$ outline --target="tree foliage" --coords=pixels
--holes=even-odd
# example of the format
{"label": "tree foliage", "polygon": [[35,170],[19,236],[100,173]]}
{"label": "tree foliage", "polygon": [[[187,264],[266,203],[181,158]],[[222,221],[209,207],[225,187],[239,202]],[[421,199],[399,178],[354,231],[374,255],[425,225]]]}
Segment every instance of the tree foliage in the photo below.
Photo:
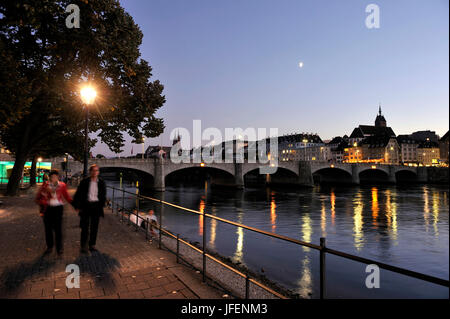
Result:
{"label": "tree foliage", "polygon": [[[16,157],[16,163],[19,167],[29,157],[44,149],[49,153],[68,152],[78,159],[82,153],[84,113],[79,94],[81,86],[88,81],[96,88],[98,97],[89,110],[89,132],[98,132],[98,136],[113,152],[120,152],[124,144],[123,132],[127,133],[136,140],[160,135],[164,128],[163,120],[155,116],[155,112],[164,104],[163,87],[158,80],[151,81],[152,70],[148,62],[141,58],[139,49],[143,36],[139,28],[116,0],[75,1],[25,0],[20,1],[0,0],[0,79],[2,83],[0,90],[0,140]],[[71,2],[80,7],[80,28],[67,28],[66,19],[69,14],[64,11]],[[15,167],[12,174],[21,173],[21,169]],[[8,191],[12,191],[13,185],[8,185]],[[97,141],[91,140],[92,145]]]}

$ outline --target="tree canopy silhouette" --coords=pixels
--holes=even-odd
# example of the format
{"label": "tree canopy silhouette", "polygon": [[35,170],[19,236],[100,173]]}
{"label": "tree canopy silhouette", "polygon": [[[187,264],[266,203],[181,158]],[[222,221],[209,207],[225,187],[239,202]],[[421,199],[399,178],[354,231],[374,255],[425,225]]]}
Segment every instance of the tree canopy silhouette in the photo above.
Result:
{"label": "tree canopy silhouette", "polygon": [[[139,49],[143,36],[138,26],[116,0],[75,1],[25,0],[19,2],[6,0],[0,0],[0,106],[0,140],[15,156],[15,163],[7,188],[7,194],[14,195],[17,191],[25,162],[31,156],[38,153],[45,143],[46,152],[52,153],[52,144],[58,151],[62,144],[68,145],[67,152],[75,153],[82,148],[83,138],[84,112],[79,93],[82,84],[88,82],[95,87],[98,96],[94,104],[90,106],[89,131],[98,133],[98,137],[114,152],[120,152],[124,144],[124,131],[136,140],[160,135],[164,128],[164,121],[154,114],[165,102],[162,85],[158,80],[150,81],[152,69],[147,61],[141,58]],[[80,10],[80,28],[68,28],[65,23],[69,13],[64,12],[70,3],[76,3]],[[97,141],[91,139],[91,146]]]}

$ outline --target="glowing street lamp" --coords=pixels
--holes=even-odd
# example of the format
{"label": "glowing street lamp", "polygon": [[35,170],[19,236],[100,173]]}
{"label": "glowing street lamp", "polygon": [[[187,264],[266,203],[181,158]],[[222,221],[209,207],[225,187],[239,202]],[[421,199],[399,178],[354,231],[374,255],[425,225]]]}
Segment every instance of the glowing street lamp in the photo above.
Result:
{"label": "glowing street lamp", "polygon": [[92,86],[86,86],[82,88],[80,92],[81,94],[81,98],[84,104],[89,105],[93,103],[94,103],[95,99],[97,94],[95,90]]}
{"label": "glowing street lamp", "polygon": [[95,99],[97,95],[96,91],[92,86],[89,85],[83,86],[80,91],[81,99],[85,106],[85,146],[84,163],[83,174],[86,178],[88,174],[88,160],[89,156],[88,135],[88,126],[89,114],[89,110],[88,106],[94,103]]}

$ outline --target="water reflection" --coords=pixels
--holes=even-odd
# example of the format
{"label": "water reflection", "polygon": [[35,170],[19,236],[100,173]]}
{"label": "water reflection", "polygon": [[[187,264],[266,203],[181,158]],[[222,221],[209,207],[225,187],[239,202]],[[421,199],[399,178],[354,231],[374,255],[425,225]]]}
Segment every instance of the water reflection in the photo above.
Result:
{"label": "water reflection", "polygon": [[[326,237],[328,247],[443,278],[448,278],[448,188],[429,185],[403,186],[319,187],[309,190],[295,190],[282,191],[271,189],[264,190],[248,189],[241,192],[219,190],[209,187],[207,197],[204,188],[168,188],[164,194],[166,201],[255,227],[317,244],[321,236]],[[318,288],[318,263],[316,252],[306,247],[299,249],[281,241],[245,236],[243,229],[224,225],[212,219],[207,219],[207,230],[203,229],[202,216],[189,216],[167,206],[164,212],[164,224],[168,229],[181,234],[192,241],[200,241],[205,230],[208,236],[208,245],[219,253],[256,271],[264,265],[266,276],[306,297]],[[328,275],[342,276],[342,282],[353,280],[352,270],[334,263],[331,258],[327,262],[333,271]],[[142,209],[154,204],[141,202]],[[135,204],[133,199],[129,198],[129,205]]]}
{"label": "water reflection", "polygon": [[371,191],[372,197],[372,213],[373,225],[376,229],[378,225],[378,224],[377,220],[379,212],[378,199],[378,189],[375,187],[373,187]]}
{"label": "water reflection", "polygon": [[[210,236],[209,246],[213,249],[215,249],[216,234],[217,220],[213,219],[211,219],[210,225],[211,223]],[[211,214],[215,216],[216,216],[216,208],[213,206],[211,209]]]}
{"label": "water reflection", "polygon": [[[244,236],[244,229],[241,227],[237,227],[236,230],[237,237],[236,248],[233,258],[233,261],[236,262],[243,263],[243,256]],[[237,221],[238,223],[242,223],[243,219],[244,212],[243,212],[242,208],[238,208],[237,211]]]}
{"label": "water reflection", "polygon": [[[199,211],[200,213],[204,213],[205,207],[205,195],[202,195],[200,201],[199,207]],[[199,235],[202,236],[203,234],[203,215],[199,215],[199,222],[198,220],[199,226]]]}
{"label": "water reflection", "polygon": [[[305,213],[304,213],[302,217],[302,241],[309,242],[311,242],[312,229],[311,222],[312,222],[310,217],[309,212]],[[311,248],[303,246],[303,250],[306,252],[309,252]]]}
{"label": "water reflection", "polygon": [[270,210],[271,224],[272,228],[272,232],[275,232],[276,228],[276,221],[277,217],[276,212],[275,193],[273,192],[271,192]]}
{"label": "water reflection", "polygon": [[396,241],[397,239],[397,228],[398,230],[397,221],[397,206],[396,202],[391,199],[392,194],[390,189],[389,189],[385,191],[386,201],[386,214],[387,226],[393,240]]}
{"label": "water reflection", "polygon": [[311,271],[311,263],[310,258],[309,256],[305,256],[302,261],[301,264],[302,273],[300,278],[297,284],[299,288],[298,287],[297,292],[301,297],[306,298],[310,298],[312,294],[312,287],[313,283]]}
{"label": "water reflection", "polygon": [[433,226],[435,237],[438,237],[439,233],[438,227],[439,213],[439,208],[440,204],[439,197],[439,192],[435,191],[433,191],[433,195],[432,197],[433,205],[432,203],[433,209]]}
{"label": "water reflection", "polygon": [[361,250],[362,249],[364,245],[363,222],[363,208],[364,206],[362,196],[363,196],[361,191],[359,191],[356,195],[354,201],[353,229],[354,245],[357,250]]}
{"label": "water reflection", "polygon": [[429,219],[429,215],[430,211],[429,206],[429,200],[428,189],[425,185],[423,188],[423,193],[424,208],[423,210],[424,212],[425,228],[428,233]]}
{"label": "water reflection", "polygon": [[331,191],[330,199],[331,203],[331,218],[332,224],[334,227],[335,219],[335,212],[336,214],[335,208],[336,198],[335,193],[333,188]]}
{"label": "water reflection", "polygon": [[321,203],[321,229],[322,237],[326,237],[326,211],[325,202],[322,198]]}

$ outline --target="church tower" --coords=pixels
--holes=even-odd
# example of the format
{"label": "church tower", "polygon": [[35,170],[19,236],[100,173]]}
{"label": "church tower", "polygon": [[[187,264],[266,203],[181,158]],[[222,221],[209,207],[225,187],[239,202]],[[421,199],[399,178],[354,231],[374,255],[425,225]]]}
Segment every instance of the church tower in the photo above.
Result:
{"label": "church tower", "polygon": [[381,109],[381,105],[379,105],[379,111],[375,121],[375,126],[378,127],[386,127],[387,125],[385,117],[382,114]]}
{"label": "church tower", "polygon": [[178,131],[177,130],[177,134],[174,138],[172,142],[172,145],[174,145],[181,141],[181,137]]}

